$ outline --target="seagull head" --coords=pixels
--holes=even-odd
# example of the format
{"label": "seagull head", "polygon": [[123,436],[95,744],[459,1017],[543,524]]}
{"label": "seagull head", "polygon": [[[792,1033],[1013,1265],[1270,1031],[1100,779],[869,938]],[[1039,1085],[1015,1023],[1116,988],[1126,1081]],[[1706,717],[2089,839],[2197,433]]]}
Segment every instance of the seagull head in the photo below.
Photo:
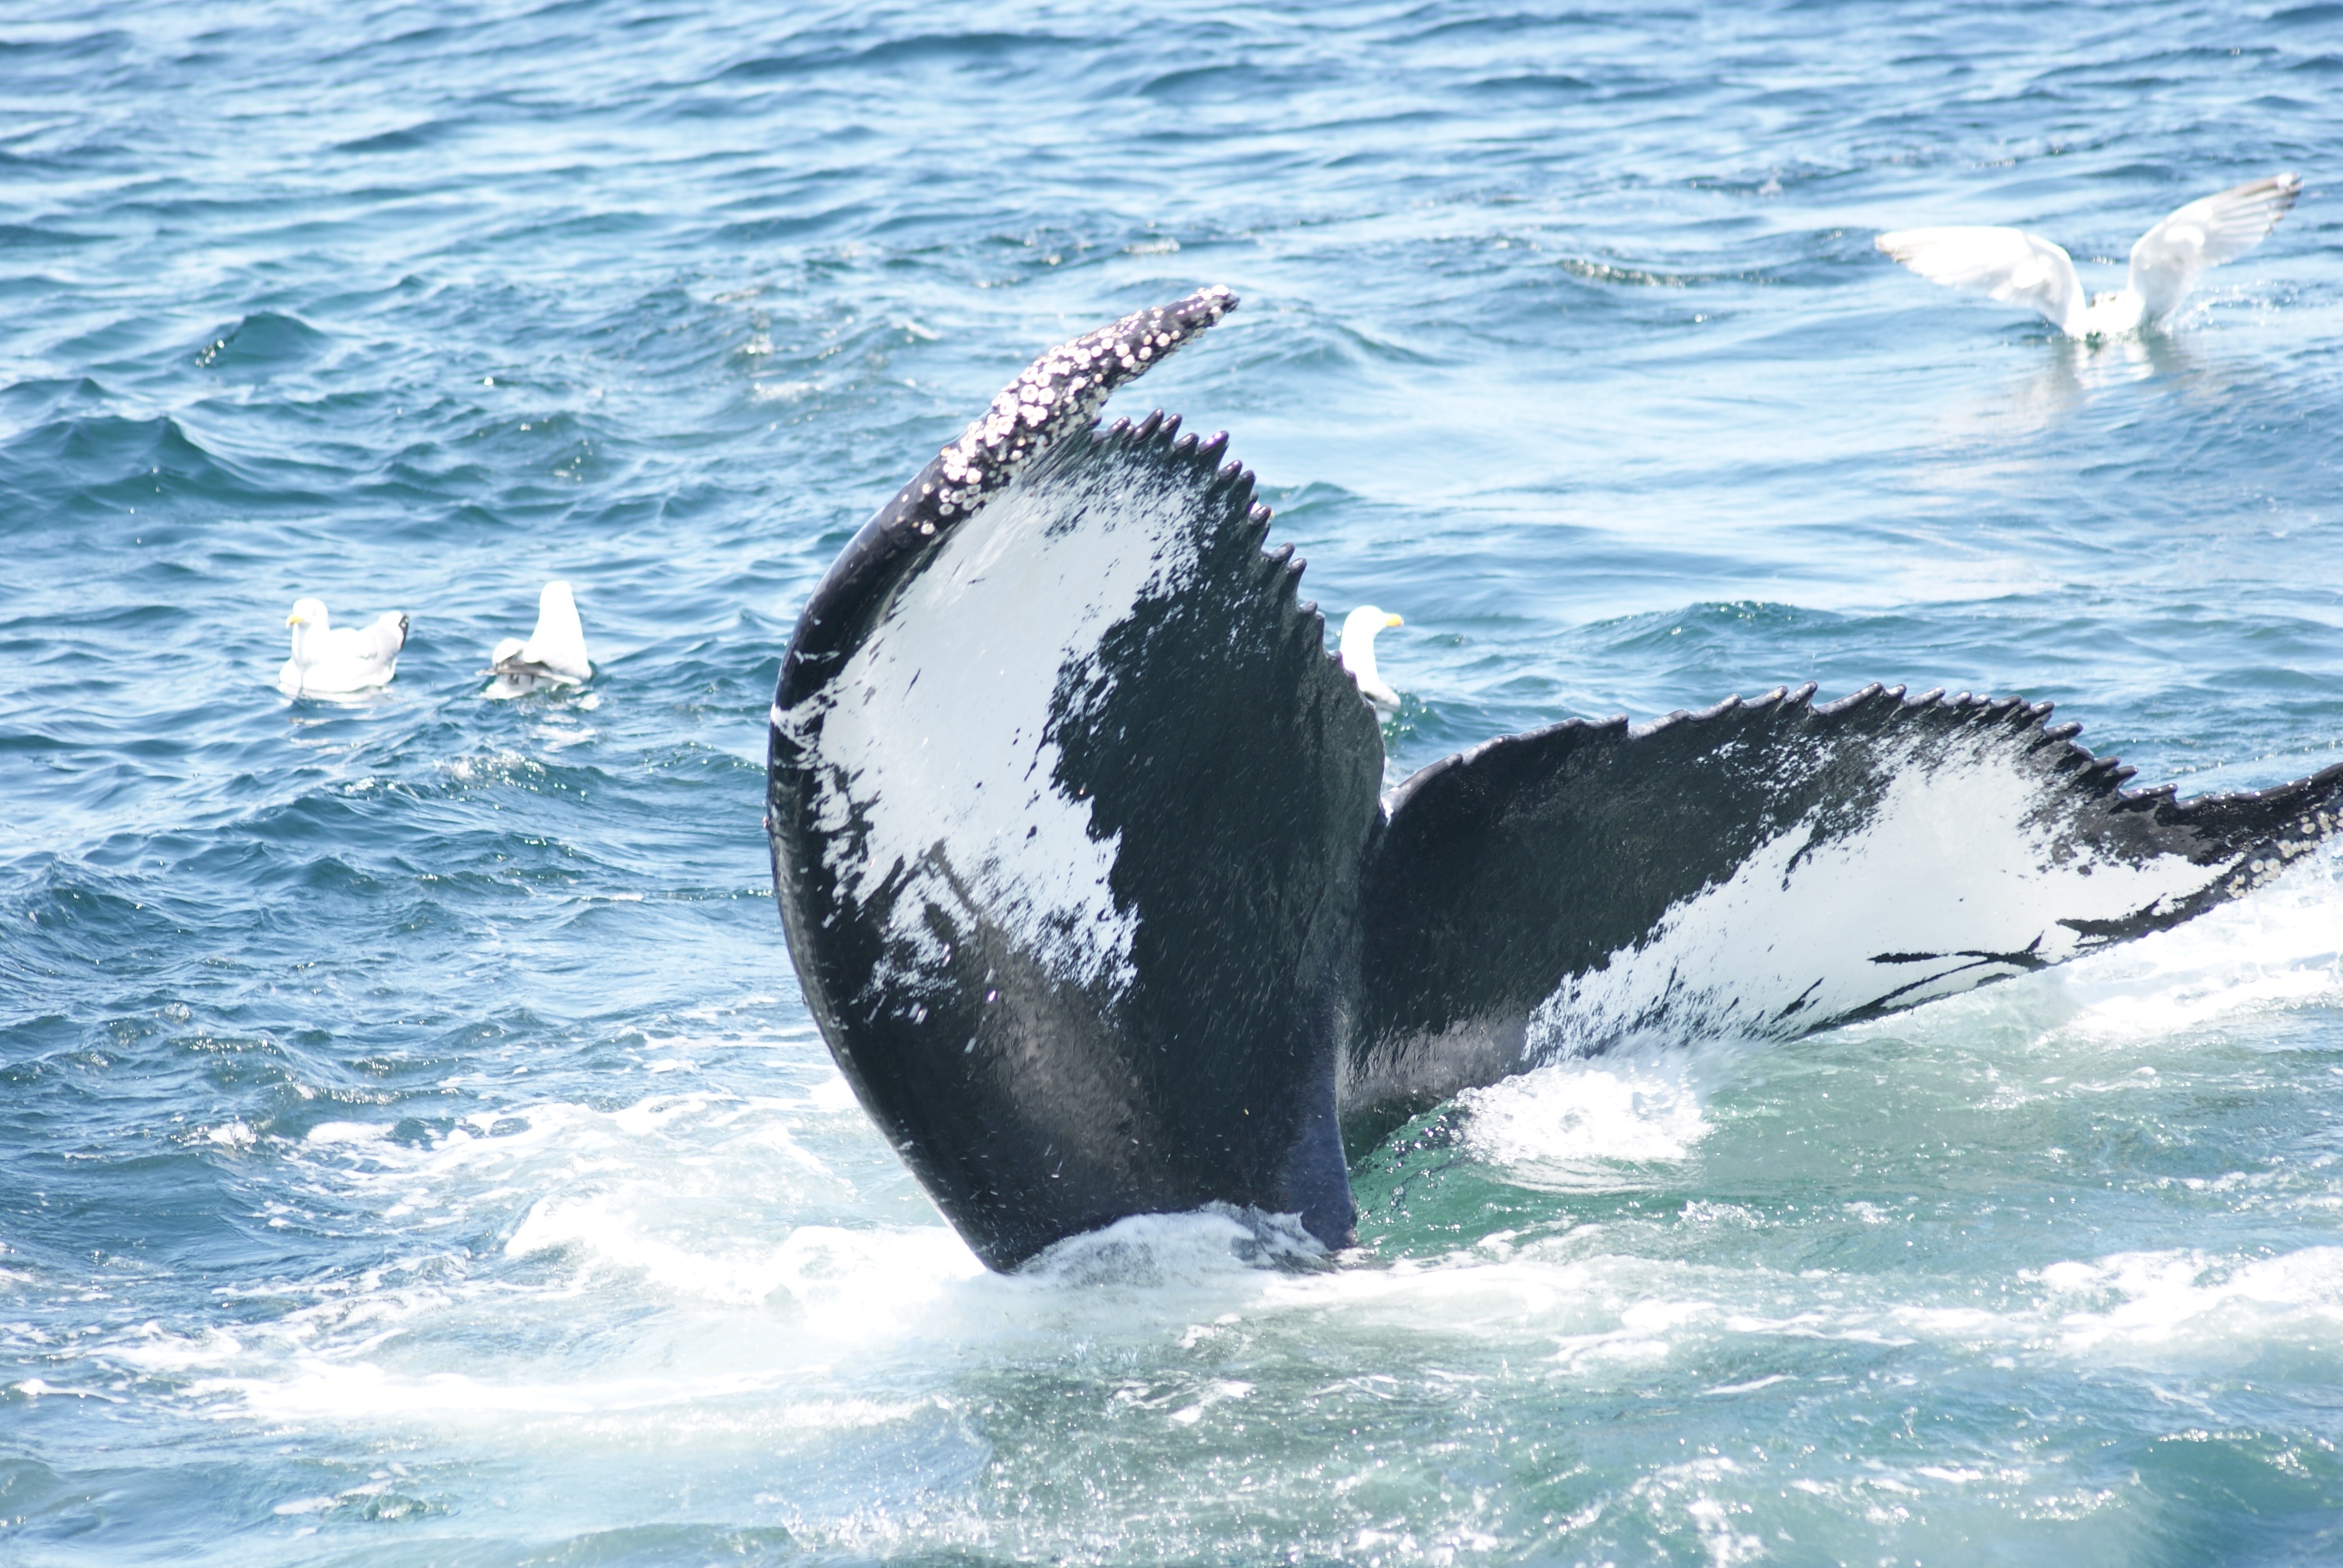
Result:
{"label": "seagull head", "polygon": [[319,598],[306,597],[297,600],[286,622],[288,627],[313,627],[322,628],[328,624],[328,614],[327,607]]}
{"label": "seagull head", "polygon": [[1351,612],[1344,621],[1341,638],[1340,660],[1364,696],[1373,704],[1396,709],[1401,698],[1381,679],[1374,655],[1374,639],[1381,629],[1404,625],[1403,618],[1373,606],[1363,606]]}

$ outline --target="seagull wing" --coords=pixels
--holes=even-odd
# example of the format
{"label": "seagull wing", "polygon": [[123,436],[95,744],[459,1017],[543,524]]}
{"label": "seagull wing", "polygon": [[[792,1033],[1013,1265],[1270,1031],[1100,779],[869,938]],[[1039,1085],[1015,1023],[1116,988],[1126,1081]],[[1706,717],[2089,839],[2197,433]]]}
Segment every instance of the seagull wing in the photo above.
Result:
{"label": "seagull wing", "polygon": [[367,664],[378,668],[387,668],[394,664],[403,648],[408,631],[409,618],[402,612],[386,612],[370,626],[354,634],[358,641],[353,652]]}
{"label": "seagull wing", "polygon": [[1991,226],[1946,226],[1897,231],[1879,236],[1875,248],[1935,283],[1985,293],[1999,302],[2031,307],[2068,335],[2078,335],[2087,299],[2069,256],[2061,246],[2016,228]]}
{"label": "seagull wing", "polygon": [[2131,249],[2128,286],[2143,300],[2143,320],[2156,323],[2175,312],[2207,267],[2234,259],[2258,245],[2292,206],[2300,191],[2299,178],[2289,173],[2247,182],[2183,206],[2153,226]]}
{"label": "seagull wing", "polygon": [[2077,726],[2045,727],[2050,707],[1872,687],[1830,705],[1812,704],[1812,686],[1634,728],[1576,721],[1497,740],[1422,770],[1396,789],[1364,900],[1361,1018],[1345,1070],[1344,1118],[1380,1131],[1453,1093],[1560,1057],[1594,1052],[1644,1034],[1783,1039],[1896,1010],[2075,958],[2186,920],[2254,886],[2338,829],[2343,766],[2264,792],[2177,801],[2168,789],[2126,792],[2130,769],[2072,743]]}
{"label": "seagull wing", "polygon": [[579,678],[560,667],[534,656],[534,645],[524,645],[518,639],[508,638],[499,648],[487,673],[498,676],[551,684],[576,684]]}

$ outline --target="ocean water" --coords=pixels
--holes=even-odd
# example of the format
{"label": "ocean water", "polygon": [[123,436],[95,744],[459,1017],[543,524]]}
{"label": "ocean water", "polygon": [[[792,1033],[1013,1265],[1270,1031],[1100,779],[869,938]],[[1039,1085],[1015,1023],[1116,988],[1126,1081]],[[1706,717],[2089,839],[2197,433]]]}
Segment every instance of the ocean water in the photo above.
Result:
{"label": "ocean water", "polygon": [[[0,1560],[26,1563],[2281,1563],[2343,1556],[2343,868],[2327,856],[2193,926],[2066,969],[1789,1046],[1677,1041],[1550,1067],[1433,1111],[1359,1163],[1360,1249],[1319,1261],[1225,1213],[1131,1221],[1011,1278],[981,1270],[858,1111],[797,997],[759,830],[766,708],[796,608],[850,533],[1039,349],[1131,309],[1225,282],[1244,308],[1114,406],[1232,431],[1324,604],[1385,606],[1393,776],[1483,738],[1571,715],[1655,714],[1812,679],[1830,697],[1873,679],[2056,699],[2092,743],[2191,793],[2278,782],[2343,757],[2343,6],[1758,5],[1692,8],[1400,1],[1145,15],[1083,6],[19,0],[0,20]],[[2262,248],[2213,275],[2168,338],[2089,349],[1885,263],[1873,234],[1924,222],[2022,222],[2112,287],[2132,238],[2180,201],[2286,167],[2308,191]],[[414,621],[395,685],[373,700],[287,703],[273,688],[297,595]],[[584,693],[485,703],[479,669],[552,575],[574,581],[600,675]]]}

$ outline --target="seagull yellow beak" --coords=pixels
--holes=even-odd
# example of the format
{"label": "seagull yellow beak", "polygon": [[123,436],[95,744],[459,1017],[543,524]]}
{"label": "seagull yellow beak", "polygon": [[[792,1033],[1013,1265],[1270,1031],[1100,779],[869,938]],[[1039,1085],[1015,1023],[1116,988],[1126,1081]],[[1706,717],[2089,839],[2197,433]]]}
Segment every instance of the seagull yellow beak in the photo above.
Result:
{"label": "seagull yellow beak", "polygon": [[297,613],[288,614],[286,624],[288,627],[302,624],[304,618]]}
{"label": "seagull yellow beak", "polygon": [[1403,618],[1396,614],[1386,615],[1383,623],[1385,628],[1396,628],[1404,624]]}

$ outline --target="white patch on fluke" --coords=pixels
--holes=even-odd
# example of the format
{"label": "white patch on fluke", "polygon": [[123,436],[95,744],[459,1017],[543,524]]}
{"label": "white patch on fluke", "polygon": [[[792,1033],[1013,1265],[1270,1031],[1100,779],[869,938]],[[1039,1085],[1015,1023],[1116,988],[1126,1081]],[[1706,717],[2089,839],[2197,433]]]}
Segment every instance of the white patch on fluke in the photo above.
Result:
{"label": "white patch on fluke", "polygon": [[1883,793],[1861,823],[1827,836],[1819,812],[1804,819],[1750,855],[1729,879],[1673,906],[1644,938],[1587,973],[1565,978],[1531,1016],[1527,1052],[1532,1061],[1602,1049],[1646,1028],[1764,1038],[1802,1033],[1815,1020],[1845,1016],[1892,997],[1909,1006],[2077,956],[2095,943],[2064,922],[2117,920],[2157,905],[2168,908],[2201,891],[2232,868],[2233,859],[2200,866],[2170,855],[2139,864],[2097,851],[2067,831],[2051,787],[2009,755],[2002,737],[1989,732],[1968,739],[1908,744],[1877,758]]}
{"label": "white patch on fluke", "polygon": [[[1172,597],[1195,561],[1186,492],[1127,483],[1120,464],[1006,490],[954,529],[833,681],[779,719],[815,749],[818,817],[829,868],[856,903],[866,903],[900,878],[888,928],[892,947],[934,963],[946,956],[925,912],[936,908],[965,932],[978,917],[1010,934],[1019,948],[1068,984],[1128,983],[1138,910],[1118,907],[1109,887],[1120,835],[1093,832],[1091,801],[1070,795],[1054,778],[1061,755],[1050,732],[1051,700],[1063,675],[1092,660],[1106,635],[1142,597]],[[1077,528],[1051,526],[1087,511]]]}

